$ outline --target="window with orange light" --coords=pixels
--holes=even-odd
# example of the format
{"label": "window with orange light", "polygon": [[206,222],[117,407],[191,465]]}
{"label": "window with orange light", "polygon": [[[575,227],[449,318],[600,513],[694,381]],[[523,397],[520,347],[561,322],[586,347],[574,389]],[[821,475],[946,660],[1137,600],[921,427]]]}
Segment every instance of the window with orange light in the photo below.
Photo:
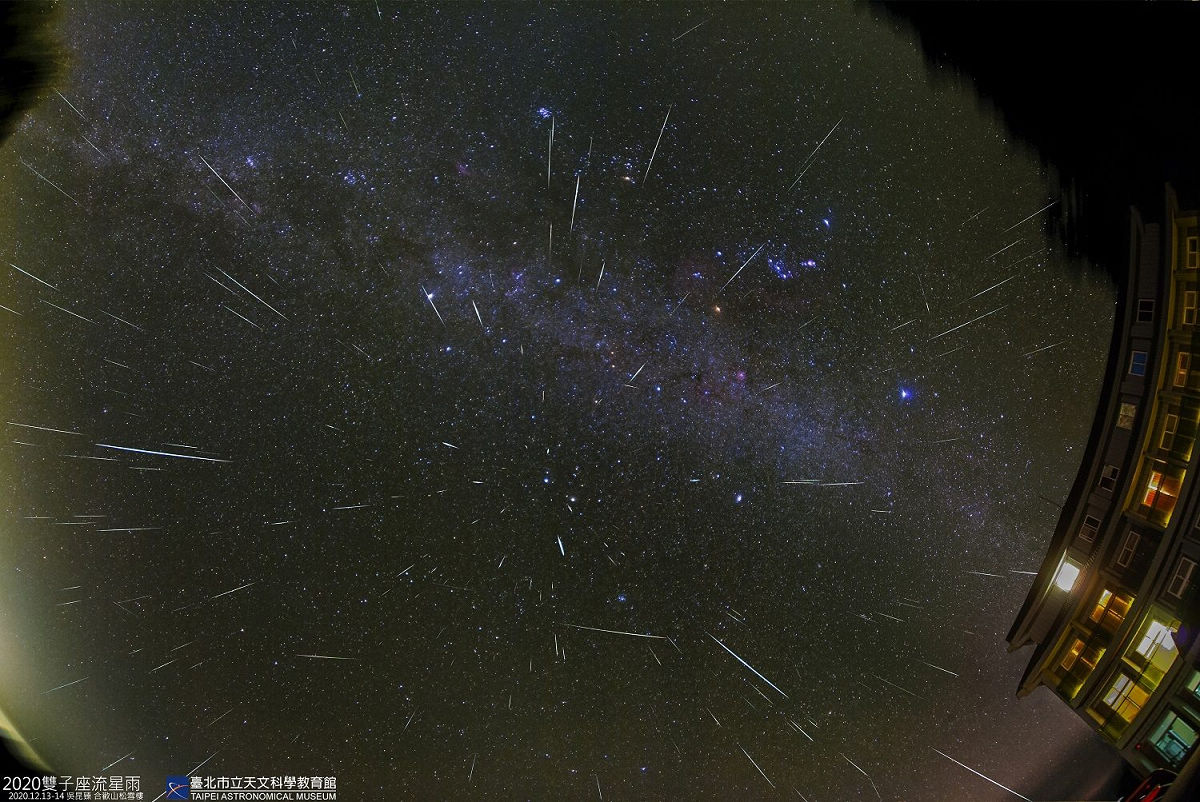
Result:
{"label": "window with orange light", "polygon": [[1085,645],[1084,641],[1075,637],[1073,642],[1067,650],[1060,664],[1060,668],[1065,671],[1069,671],[1075,664]]}
{"label": "window with orange light", "polygon": [[1143,494],[1142,504],[1163,512],[1169,512],[1173,510],[1178,496],[1182,479],[1182,475],[1177,476],[1167,475],[1162,471],[1152,470]]}
{"label": "window with orange light", "polygon": [[1101,629],[1109,633],[1115,632],[1123,621],[1133,603],[1133,597],[1123,593],[1115,593],[1108,589],[1103,589],[1100,594],[1089,616],[1090,621],[1101,625]]}

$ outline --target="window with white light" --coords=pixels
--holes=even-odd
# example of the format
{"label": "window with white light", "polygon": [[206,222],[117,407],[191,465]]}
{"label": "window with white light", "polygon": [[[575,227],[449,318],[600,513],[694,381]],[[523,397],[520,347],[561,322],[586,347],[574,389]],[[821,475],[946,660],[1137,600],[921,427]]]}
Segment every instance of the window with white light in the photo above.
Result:
{"label": "window with white light", "polygon": [[1064,558],[1059,567],[1054,577],[1053,582],[1055,587],[1066,592],[1070,592],[1074,587],[1080,573],[1080,565],[1069,559]]}
{"label": "window with white light", "polygon": [[1156,620],[1152,620],[1146,630],[1141,640],[1136,648],[1136,652],[1143,657],[1149,659],[1153,657],[1159,649],[1174,650],[1175,646],[1171,636],[1172,630],[1165,624]]}

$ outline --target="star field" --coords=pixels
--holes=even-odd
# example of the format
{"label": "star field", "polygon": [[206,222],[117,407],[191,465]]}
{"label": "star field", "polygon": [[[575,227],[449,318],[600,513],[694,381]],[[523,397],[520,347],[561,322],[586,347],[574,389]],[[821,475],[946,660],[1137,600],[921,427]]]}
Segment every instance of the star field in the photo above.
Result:
{"label": "star field", "polygon": [[1050,240],[1035,212],[1055,200],[1050,179],[957,81],[931,81],[914,43],[856,8],[655,6],[134,5],[84,2],[64,15],[70,74],[1,149],[0,305],[4,606],[0,704],[43,757],[66,773],[93,773],[115,759],[150,785],[206,761],[202,774],[336,774],[342,798],[597,798],[1012,799],[945,755],[1029,796],[1079,795],[1065,761],[1104,766],[1103,750],[1079,720],[1046,700],[1013,698],[1026,655],[1006,655],[1002,638],[1026,591],[1082,454],[1111,330],[1112,290]]}

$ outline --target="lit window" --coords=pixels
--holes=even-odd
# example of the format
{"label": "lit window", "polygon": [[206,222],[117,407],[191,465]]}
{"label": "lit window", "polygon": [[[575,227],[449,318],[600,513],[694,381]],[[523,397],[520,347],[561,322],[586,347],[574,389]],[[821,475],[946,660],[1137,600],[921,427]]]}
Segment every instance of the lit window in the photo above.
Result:
{"label": "lit window", "polygon": [[1100,624],[1101,629],[1110,633],[1115,632],[1122,624],[1133,602],[1133,597],[1125,594],[1115,594],[1106,588],[1101,593],[1089,617],[1092,622]]}
{"label": "lit window", "polygon": [[[1176,503],[1184,474],[1182,470],[1175,474],[1165,474],[1160,470],[1152,470],[1143,493],[1142,504],[1151,507],[1157,511],[1167,513],[1172,512]],[[1158,461],[1156,465],[1165,468],[1166,464]]]}
{"label": "lit window", "polygon": [[1200,267],[1200,237],[1193,237],[1186,238],[1185,261],[1185,266],[1189,269],[1195,269]]}
{"label": "lit window", "polygon": [[1137,307],[1137,322],[1151,322],[1153,318],[1155,306],[1155,301],[1152,299],[1139,299]]}
{"label": "lit window", "polygon": [[1151,471],[1150,479],[1147,484],[1142,503],[1148,506],[1152,506],[1163,483],[1163,474],[1159,471]]}
{"label": "lit window", "polygon": [[1197,729],[1188,721],[1180,717],[1177,713],[1170,711],[1164,717],[1151,736],[1150,741],[1154,748],[1172,768],[1180,768],[1196,744],[1198,737]]}
{"label": "lit window", "polygon": [[1197,320],[1197,291],[1185,291],[1184,296],[1182,316],[1182,323],[1185,325],[1195,325]]}
{"label": "lit window", "polygon": [[1104,704],[1114,711],[1117,717],[1126,722],[1132,722],[1150,696],[1148,692],[1140,687],[1127,675],[1122,673],[1117,678],[1103,699]]}
{"label": "lit window", "polygon": [[1131,531],[1125,535],[1119,552],[1115,561],[1118,566],[1123,567],[1128,567],[1131,563],[1136,553],[1141,538],[1138,533]]}
{"label": "lit window", "polygon": [[1099,622],[1113,594],[1110,590],[1104,588],[1090,616],[1090,620],[1094,622]]}
{"label": "lit window", "polygon": [[1147,360],[1147,353],[1143,351],[1133,351],[1130,362],[1129,373],[1136,376],[1144,376],[1146,372]]}
{"label": "lit window", "polygon": [[1177,356],[1177,362],[1175,371],[1174,382],[1174,387],[1185,387],[1188,383],[1190,372],[1190,360],[1191,356],[1190,352],[1181,352]]}
{"label": "lit window", "polygon": [[1137,407],[1134,403],[1123,402],[1120,406],[1117,427],[1124,429],[1131,430],[1136,416]]}
{"label": "lit window", "polygon": [[1113,684],[1106,695],[1103,700],[1103,703],[1111,707],[1133,682],[1127,675],[1121,674]]}
{"label": "lit window", "polygon": [[1168,414],[1165,419],[1162,435],[1160,441],[1160,447],[1168,450],[1172,447],[1174,438],[1178,425],[1178,416],[1174,414]]}
{"label": "lit window", "polygon": [[1053,582],[1058,589],[1068,592],[1072,590],[1077,580],[1080,573],[1080,566],[1074,562],[1064,557],[1054,577]]}
{"label": "lit window", "polygon": [[1190,584],[1193,573],[1196,567],[1196,562],[1186,557],[1180,557],[1177,564],[1175,572],[1168,586],[1167,593],[1177,598],[1181,598]]}
{"label": "lit window", "polygon": [[1088,542],[1093,542],[1101,524],[1100,519],[1090,515],[1086,515],[1080,529],[1079,535],[1081,539]]}
{"label": "lit window", "polygon": [[1105,465],[1102,470],[1099,482],[1099,487],[1110,492],[1114,490],[1120,473],[1119,469],[1115,466],[1111,465]]}
{"label": "lit window", "polygon": [[1147,659],[1153,658],[1160,648],[1168,651],[1175,650],[1175,644],[1171,637],[1172,631],[1168,626],[1157,620],[1152,620],[1146,630],[1136,650],[1138,654]]}
{"label": "lit window", "polygon": [[1085,645],[1084,641],[1075,637],[1073,642],[1066,652],[1060,664],[1060,668],[1065,671],[1069,671],[1075,664]]}

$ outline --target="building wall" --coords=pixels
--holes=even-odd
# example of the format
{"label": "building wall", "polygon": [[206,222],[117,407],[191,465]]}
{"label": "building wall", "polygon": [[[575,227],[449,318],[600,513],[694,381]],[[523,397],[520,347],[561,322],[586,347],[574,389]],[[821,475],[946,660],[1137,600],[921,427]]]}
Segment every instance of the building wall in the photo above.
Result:
{"label": "building wall", "polygon": [[1010,649],[1034,644],[1034,652],[1017,694],[1022,696],[1044,685],[1108,739],[1141,774],[1162,766],[1178,769],[1200,741],[1200,644],[1194,636],[1200,623],[1200,481],[1200,449],[1193,448],[1200,429],[1200,332],[1197,309],[1200,292],[1200,233],[1196,211],[1181,211],[1169,187],[1163,224],[1144,222],[1136,209],[1130,213],[1130,268],[1103,397],[1084,461],[1041,568],[1009,636]]}

